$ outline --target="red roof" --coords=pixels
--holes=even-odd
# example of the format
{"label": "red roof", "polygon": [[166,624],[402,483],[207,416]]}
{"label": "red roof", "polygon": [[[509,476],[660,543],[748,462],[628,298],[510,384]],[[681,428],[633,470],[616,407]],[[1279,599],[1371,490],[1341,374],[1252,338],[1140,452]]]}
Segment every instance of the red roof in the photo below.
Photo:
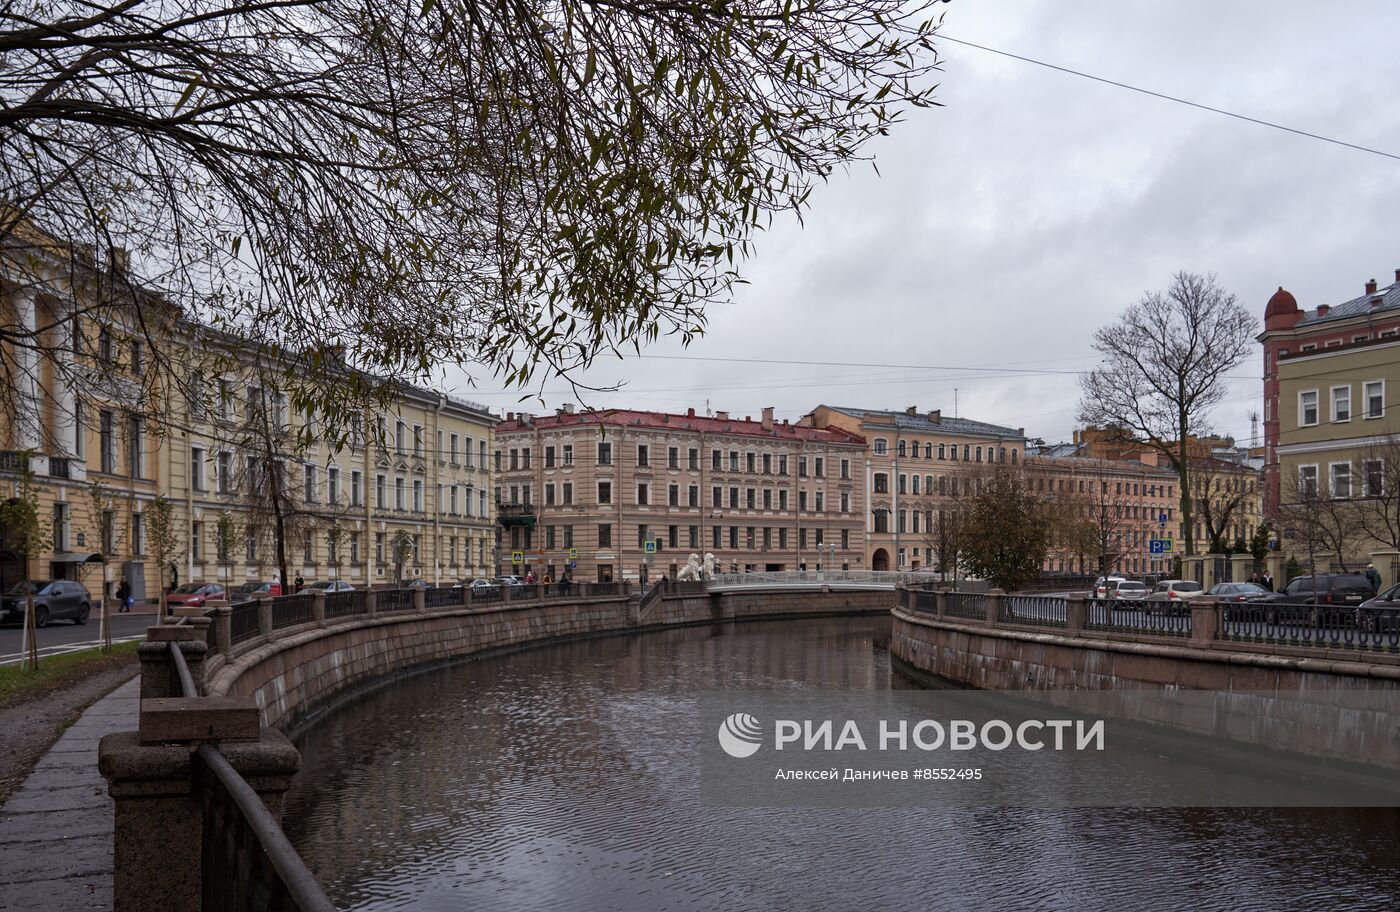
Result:
{"label": "red roof", "polygon": [[818,428],[775,422],[766,428],[762,422],[749,419],[721,418],[698,416],[692,413],[679,414],[622,409],[606,409],[535,417],[514,416],[498,421],[496,428],[497,434],[542,429],[601,425],[623,428],[640,428],[686,432],[739,435],[780,440],[797,440],[864,447],[865,439],[861,436],[836,427]]}

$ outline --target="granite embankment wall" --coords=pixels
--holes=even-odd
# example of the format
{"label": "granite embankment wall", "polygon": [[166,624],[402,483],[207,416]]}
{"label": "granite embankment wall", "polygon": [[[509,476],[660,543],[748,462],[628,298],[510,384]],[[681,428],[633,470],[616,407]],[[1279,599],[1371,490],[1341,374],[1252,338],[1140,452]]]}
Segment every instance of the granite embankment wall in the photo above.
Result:
{"label": "granite embankment wall", "polygon": [[463,607],[356,617],[281,630],[227,656],[217,656],[206,665],[206,693],[213,695],[255,696],[266,725],[284,729],[300,726],[355,692],[413,670],[562,639],[629,633],[647,629],[718,622],[785,617],[888,613],[896,597],[892,591],[817,591],[819,590],[665,595],[644,604],[634,596],[545,599],[483,607]]}

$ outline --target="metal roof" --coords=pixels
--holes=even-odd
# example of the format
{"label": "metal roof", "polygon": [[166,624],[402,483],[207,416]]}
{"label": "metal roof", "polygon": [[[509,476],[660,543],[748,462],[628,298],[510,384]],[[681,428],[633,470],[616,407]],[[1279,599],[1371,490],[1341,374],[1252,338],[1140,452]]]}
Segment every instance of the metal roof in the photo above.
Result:
{"label": "metal roof", "polygon": [[1012,428],[974,420],[943,416],[936,422],[929,419],[925,412],[912,416],[903,411],[830,406],[834,410],[856,417],[865,417],[883,423],[892,423],[897,428],[927,432],[999,438],[1024,439],[1023,429]]}
{"label": "metal roof", "polygon": [[[1316,310],[1306,311],[1297,326],[1311,325],[1350,318],[1367,314],[1400,309],[1400,282],[1396,282],[1385,288],[1373,293],[1363,295],[1331,307],[1327,315],[1319,316]],[[1383,299],[1380,306],[1373,309],[1370,304],[1371,299],[1379,295]]]}

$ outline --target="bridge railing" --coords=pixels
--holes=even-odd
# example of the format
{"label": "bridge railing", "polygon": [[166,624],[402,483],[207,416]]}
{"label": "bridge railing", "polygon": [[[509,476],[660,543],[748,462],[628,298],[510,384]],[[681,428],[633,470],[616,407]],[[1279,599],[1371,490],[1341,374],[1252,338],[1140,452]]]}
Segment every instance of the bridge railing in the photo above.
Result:
{"label": "bridge railing", "polygon": [[918,571],[820,570],[790,570],[715,574],[706,584],[711,588],[802,586],[836,586],[894,588],[901,586],[935,585],[939,578],[938,574]]}

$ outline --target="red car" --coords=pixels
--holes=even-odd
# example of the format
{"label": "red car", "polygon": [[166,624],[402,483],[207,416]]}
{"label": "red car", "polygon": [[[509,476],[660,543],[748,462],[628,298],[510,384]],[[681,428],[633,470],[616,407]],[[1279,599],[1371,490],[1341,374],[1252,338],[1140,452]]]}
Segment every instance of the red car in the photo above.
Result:
{"label": "red car", "polygon": [[229,597],[230,602],[240,602],[260,596],[267,596],[276,597],[282,594],[281,584],[277,582],[266,582],[250,581],[239,585],[230,590]]}
{"label": "red car", "polygon": [[210,583],[189,583],[179,587],[167,596],[167,605],[172,607],[177,606],[201,607],[209,600],[216,600],[224,598],[225,590],[222,585]]}

